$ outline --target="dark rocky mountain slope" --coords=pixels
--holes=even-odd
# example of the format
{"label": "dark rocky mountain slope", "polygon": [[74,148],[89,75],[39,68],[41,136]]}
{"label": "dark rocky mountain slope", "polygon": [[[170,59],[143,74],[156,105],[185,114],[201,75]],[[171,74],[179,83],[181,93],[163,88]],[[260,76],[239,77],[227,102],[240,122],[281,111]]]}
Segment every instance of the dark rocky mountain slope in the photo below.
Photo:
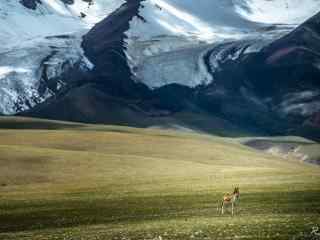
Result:
{"label": "dark rocky mountain slope", "polygon": [[[224,113],[239,119],[243,116],[248,121],[250,120],[263,127],[270,129],[274,129],[280,133],[291,134],[299,134],[319,138],[320,86],[320,14],[317,14],[292,32],[284,37],[263,48],[260,52],[241,56],[237,59],[224,62],[221,66],[221,70],[215,74],[216,82],[205,89],[201,98],[207,101],[206,105],[212,105],[220,100],[219,107]],[[224,92],[224,96],[221,96],[221,92]]]}

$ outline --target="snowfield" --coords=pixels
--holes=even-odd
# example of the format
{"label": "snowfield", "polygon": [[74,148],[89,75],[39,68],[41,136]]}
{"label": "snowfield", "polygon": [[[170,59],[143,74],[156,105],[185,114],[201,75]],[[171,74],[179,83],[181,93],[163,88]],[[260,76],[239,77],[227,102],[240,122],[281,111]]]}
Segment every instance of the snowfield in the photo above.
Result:
{"label": "snowfield", "polygon": [[258,22],[268,23],[273,24],[300,24],[305,21],[320,10],[320,1],[318,0],[260,0],[249,0],[243,1],[235,0],[234,2],[244,3],[235,6],[237,12],[246,18],[251,21]]}
{"label": "snowfield", "polygon": [[[55,37],[34,39],[26,42],[19,47],[0,53],[0,84],[1,82],[0,95],[3,100],[0,102],[0,112],[7,114],[13,114],[17,112],[26,110],[54,95],[54,90],[58,90],[64,83],[59,81],[59,77],[64,72],[76,64],[83,66],[83,70],[88,70],[92,68],[92,64],[87,60],[80,45],[81,39],[81,35],[73,35],[63,38]],[[47,80],[56,78],[54,88],[48,86]]]}
{"label": "snowfield", "polygon": [[[35,105],[45,100],[55,93],[43,83],[43,73],[49,79],[57,78],[56,88],[59,89],[63,83],[59,82],[59,77],[67,68],[71,68],[74,64],[79,64],[85,69],[89,69],[93,67],[84,55],[81,47],[82,35],[89,31],[91,27],[119,7],[124,2],[121,0],[99,0],[90,5],[86,2],[81,0],[75,0],[74,5],[68,5],[59,0],[42,0],[42,4],[38,4],[35,10],[29,9],[24,6],[17,0],[0,1],[0,109],[0,113],[7,114],[13,114],[20,111],[26,110]],[[86,16],[81,18],[81,13]]]}
{"label": "snowfield", "polygon": [[[23,41],[35,38],[65,34],[68,34],[81,31],[86,32],[95,24],[107,16],[125,2],[122,0],[95,0],[94,4],[90,5],[86,2],[82,0],[75,0],[74,4],[70,5],[65,4],[60,0],[41,0],[43,4],[38,4],[36,10],[29,9],[24,6],[17,0],[0,1],[0,37],[1,48],[7,48],[15,44],[19,44]],[[81,17],[81,13],[85,14],[85,17]]]}

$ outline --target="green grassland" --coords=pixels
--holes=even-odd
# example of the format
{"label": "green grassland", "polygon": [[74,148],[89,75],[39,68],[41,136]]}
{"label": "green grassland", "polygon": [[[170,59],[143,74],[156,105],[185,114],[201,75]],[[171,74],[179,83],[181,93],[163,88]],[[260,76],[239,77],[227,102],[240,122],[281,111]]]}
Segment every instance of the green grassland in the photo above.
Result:
{"label": "green grassland", "polygon": [[[313,239],[312,228],[320,226],[320,170],[318,166],[299,162],[293,159],[282,159],[253,150],[231,139],[181,132],[96,125],[89,125],[20,118],[1,118],[0,123],[0,239],[109,239],[156,240],[176,239],[180,240],[193,239]],[[224,193],[232,191],[235,186],[239,186],[241,195],[236,211],[236,215],[232,217],[229,212],[222,217],[216,209]]]}

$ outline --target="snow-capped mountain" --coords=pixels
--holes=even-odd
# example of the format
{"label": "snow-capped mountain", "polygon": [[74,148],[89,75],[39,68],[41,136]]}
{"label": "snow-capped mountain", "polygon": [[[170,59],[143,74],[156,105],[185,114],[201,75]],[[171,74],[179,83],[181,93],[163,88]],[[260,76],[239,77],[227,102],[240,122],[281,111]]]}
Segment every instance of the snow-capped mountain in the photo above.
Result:
{"label": "snow-capped mountain", "polygon": [[[186,119],[176,118],[174,114],[186,111],[215,118],[221,125],[236,129],[250,128],[250,130],[277,133],[291,129],[310,119],[317,119],[318,102],[313,99],[302,97],[308,100],[313,111],[298,111],[299,106],[304,109],[303,105],[296,104],[298,97],[310,95],[310,88],[318,88],[319,84],[309,80],[311,75],[318,76],[319,72],[313,68],[302,68],[312,70],[312,75],[304,73],[294,75],[309,84],[307,89],[294,84],[283,84],[283,89],[278,92],[275,82],[259,76],[255,70],[271,65],[267,64],[297,49],[313,49],[315,41],[308,43],[301,41],[298,46],[278,52],[271,47],[282,41],[287,46],[301,35],[307,35],[304,31],[285,41],[289,33],[320,10],[320,0],[306,0],[302,3],[297,0],[182,0],[11,0],[0,4],[0,36],[3,36],[0,49],[0,112],[7,114],[21,112],[25,115],[79,121],[130,124],[142,126],[151,126],[165,124],[187,125]],[[284,67],[280,66],[280,73],[276,67],[260,73],[277,81],[290,82],[290,76],[280,74]],[[303,55],[299,61],[309,64],[309,56]],[[306,28],[316,33],[317,23]],[[312,64],[317,70],[318,62],[317,58],[312,58]],[[267,51],[271,57],[262,62]],[[311,34],[308,39],[317,38]],[[313,96],[319,90],[311,91]],[[265,86],[268,92],[261,90]],[[292,112],[299,113],[292,117]],[[273,87],[269,89],[268,81]],[[276,77],[272,74],[277,74],[282,77]]]}
{"label": "snow-capped mountain", "polygon": [[[312,98],[302,98],[303,103],[294,97],[304,95],[313,88],[319,89],[319,83],[310,84],[310,76],[302,71],[309,62],[303,55],[300,59],[301,65],[292,65],[290,69],[301,69],[301,73],[294,77],[303,80],[308,89],[292,82],[292,76],[280,74],[280,71],[291,72],[281,67],[277,73],[276,69],[267,68],[266,72],[258,73],[254,71],[268,64],[258,61],[263,53],[269,49],[273,42],[284,41],[286,46],[290,43],[281,39],[320,9],[318,1],[311,1],[300,7],[301,11],[297,14],[298,1],[274,1],[274,5],[269,1],[231,1],[222,3],[217,1],[202,1],[201,4],[192,2],[157,1],[157,3],[149,1],[134,1],[127,4],[97,25],[85,36],[83,46],[88,57],[96,66],[95,71],[99,79],[105,79],[107,84],[115,85],[114,81],[119,83],[117,92],[124,94],[141,91],[140,88],[127,88],[135,82],[142,83],[150,88],[159,100],[154,100],[157,106],[174,109],[186,107],[186,101],[241,126],[249,126],[275,133],[304,127],[307,120],[315,115],[318,108],[317,95]],[[194,88],[193,97],[180,95],[184,90],[179,91],[173,84]],[[314,48],[315,44],[312,39],[317,37],[309,34],[310,43],[298,42],[306,49]],[[219,9],[215,14],[189,14],[199,8],[204,13]],[[282,12],[282,18],[276,21],[272,6]],[[281,108],[287,101],[290,95],[290,101],[295,107]],[[301,109],[312,106],[313,112],[297,111],[297,107]],[[264,9],[255,7],[258,3],[270,10],[269,14]],[[319,78],[319,71],[311,69],[312,75]],[[298,39],[300,35],[304,36],[307,33],[301,32],[290,39]],[[115,22],[119,23],[110,30],[110,25]],[[254,16],[261,16],[256,21],[252,21]],[[290,109],[297,115],[287,114]],[[316,25],[302,29],[316,28]],[[277,82],[283,88],[277,88]],[[281,102],[276,100],[283,96]],[[313,59],[314,65],[318,61]],[[279,74],[277,78],[273,74]]]}
{"label": "snow-capped mountain", "polygon": [[[142,82],[152,89],[174,83],[193,87],[203,84],[208,84],[213,80],[203,63],[203,56],[212,48],[207,43],[218,44],[224,41],[243,40],[251,41],[251,47],[246,51],[257,51],[265,45],[287,33],[299,24],[317,12],[320,7],[320,1],[309,0],[304,7],[297,11],[298,1],[245,1],[241,0],[215,1],[205,1],[197,2],[193,1],[155,0],[147,1],[128,1],[127,8],[126,12],[131,14],[130,19],[120,20],[120,16],[112,22],[130,22],[126,28],[124,40],[126,47],[125,55],[131,71],[135,76],[137,81]],[[102,41],[96,33],[111,24],[106,21],[104,25],[102,21],[92,32],[91,44],[97,44]],[[283,13],[280,21],[275,21],[277,15],[272,7]],[[97,58],[96,55],[101,55],[98,49],[91,58]],[[137,9],[132,10],[131,6],[138,4]]]}

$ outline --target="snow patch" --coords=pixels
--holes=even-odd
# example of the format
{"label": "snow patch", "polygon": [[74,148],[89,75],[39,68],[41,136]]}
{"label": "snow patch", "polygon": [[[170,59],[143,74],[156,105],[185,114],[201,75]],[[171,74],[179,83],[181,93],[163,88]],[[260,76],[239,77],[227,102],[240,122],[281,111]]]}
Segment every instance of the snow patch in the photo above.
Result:
{"label": "snow patch", "polygon": [[286,106],[281,110],[287,115],[291,114],[291,115],[310,116],[320,111],[320,101],[312,101],[314,102],[302,103],[298,103]]}
{"label": "snow patch", "polygon": [[15,68],[11,66],[0,66],[0,79],[5,78],[7,76],[12,73],[26,73],[30,72],[30,69],[20,68]]}
{"label": "snow patch", "polygon": [[318,12],[320,8],[320,1],[318,0],[259,0],[246,0],[242,1],[236,0],[234,2],[239,3],[235,5],[236,12],[251,21],[272,24],[300,24]]}
{"label": "snow patch", "polygon": [[81,18],[81,21],[85,23],[87,28],[91,28],[92,27],[97,23],[101,21],[124,3],[125,3],[125,0],[94,0],[92,4],[88,2],[81,0],[75,0],[74,4],[70,5],[67,5],[66,8],[70,11],[72,15],[81,17],[81,13],[85,15]]}
{"label": "snow patch", "polygon": [[318,100],[320,96],[320,91],[314,91],[308,90],[310,91],[305,91],[294,93],[289,94],[285,96],[283,101],[282,102],[279,107],[279,111],[283,114],[288,115],[292,115],[311,116],[315,113],[319,112],[320,110],[320,101]]}

